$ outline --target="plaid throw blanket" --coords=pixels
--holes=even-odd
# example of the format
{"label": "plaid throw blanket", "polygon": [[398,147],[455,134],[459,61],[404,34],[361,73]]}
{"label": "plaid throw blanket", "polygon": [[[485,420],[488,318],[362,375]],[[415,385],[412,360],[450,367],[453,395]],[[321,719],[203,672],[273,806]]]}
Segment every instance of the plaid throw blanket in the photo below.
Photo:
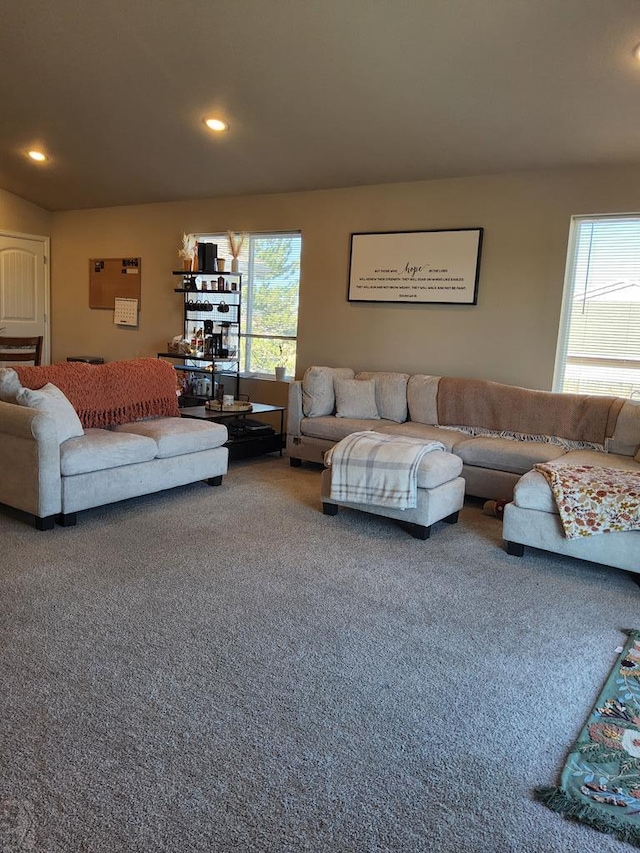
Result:
{"label": "plaid throw blanket", "polygon": [[575,539],[608,532],[640,529],[640,473],[595,466],[552,465],[547,463],[539,463],[533,467],[545,476],[554,495],[566,538]]}
{"label": "plaid throw blanket", "polygon": [[325,454],[325,465],[331,468],[331,498],[335,501],[377,505],[403,510],[417,506],[417,473],[420,462],[425,453],[434,450],[445,450],[444,444],[434,441],[424,441],[410,437],[382,434],[371,431],[355,432],[339,442]]}

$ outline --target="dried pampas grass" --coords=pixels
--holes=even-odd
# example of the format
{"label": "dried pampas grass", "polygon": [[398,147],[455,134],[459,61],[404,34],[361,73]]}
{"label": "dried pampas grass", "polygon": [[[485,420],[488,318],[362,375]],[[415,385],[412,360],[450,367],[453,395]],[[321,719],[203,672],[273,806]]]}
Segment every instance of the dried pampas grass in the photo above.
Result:
{"label": "dried pampas grass", "polygon": [[197,241],[194,235],[183,233],[182,246],[178,251],[178,256],[183,260],[189,261],[193,259],[194,254],[196,250]]}
{"label": "dried pampas grass", "polygon": [[246,236],[246,233],[235,234],[234,232],[230,231],[227,232],[231,255],[235,259],[239,258]]}

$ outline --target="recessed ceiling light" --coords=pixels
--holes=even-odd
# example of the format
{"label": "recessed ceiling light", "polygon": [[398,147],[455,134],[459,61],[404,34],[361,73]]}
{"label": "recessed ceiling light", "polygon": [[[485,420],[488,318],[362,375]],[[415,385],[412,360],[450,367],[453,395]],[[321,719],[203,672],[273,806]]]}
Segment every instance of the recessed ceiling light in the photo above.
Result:
{"label": "recessed ceiling light", "polygon": [[36,150],[30,150],[27,155],[33,160],[38,162],[42,162],[47,159],[46,155],[40,151]]}
{"label": "recessed ceiling light", "polygon": [[220,119],[214,118],[206,118],[204,121],[205,125],[210,129],[217,132],[222,132],[228,130],[228,124]]}

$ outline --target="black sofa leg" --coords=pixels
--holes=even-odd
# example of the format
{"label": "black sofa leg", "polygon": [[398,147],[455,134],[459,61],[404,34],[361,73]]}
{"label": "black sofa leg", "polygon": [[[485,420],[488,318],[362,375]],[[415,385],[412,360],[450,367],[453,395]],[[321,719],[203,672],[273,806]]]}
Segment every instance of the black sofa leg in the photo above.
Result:
{"label": "black sofa leg", "polygon": [[207,479],[207,484],[211,486],[220,486],[223,478],[222,475],[218,475],[220,476],[212,477]]}
{"label": "black sofa leg", "polygon": [[57,518],[57,522],[60,526],[67,527],[76,526],[77,522],[77,513],[60,513]]}
{"label": "black sofa leg", "polygon": [[50,530],[54,528],[55,522],[55,516],[51,516],[43,517],[35,517],[35,526],[37,530],[41,531]]}
{"label": "black sofa leg", "polygon": [[506,545],[507,553],[511,556],[522,557],[525,551],[525,547],[523,544],[509,541],[507,541]]}
{"label": "black sofa leg", "polygon": [[442,519],[445,523],[451,524],[455,524],[458,522],[459,518],[459,511],[457,511]]}
{"label": "black sofa leg", "polygon": [[415,524],[409,524],[408,529],[412,537],[421,540],[425,540],[429,539],[431,532],[431,526],[426,526]]}
{"label": "black sofa leg", "polygon": [[290,457],[289,462],[290,460],[290,467],[301,467],[302,461],[300,458]]}
{"label": "black sofa leg", "polygon": [[339,508],[338,504],[331,504],[324,501],[322,505],[324,515],[333,516],[337,515]]}

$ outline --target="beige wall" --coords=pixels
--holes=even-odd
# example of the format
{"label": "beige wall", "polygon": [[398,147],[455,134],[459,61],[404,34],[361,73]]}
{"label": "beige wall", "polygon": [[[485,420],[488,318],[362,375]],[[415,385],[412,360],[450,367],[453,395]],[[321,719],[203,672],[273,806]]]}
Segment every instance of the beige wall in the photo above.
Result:
{"label": "beige wall", "polygon": [[[570,215],[638,210],[640,167],[603,169],[582,169],[470,178],[325,191],[182,202],[53,214],[52,336],[54,361],[76,354],[100,355],[109,360],[156,354],[181,328],[181,303],[170,271],[176,267],[178,245],[183,232],[301,229],[303,238],[298,360],[298,376],[310,364],[348,365],[356,369],[386,369],[486,378],[540,388],[551,388]],[[346,299],[350,232],[484,227],[484,244],[477,306],[397,305],[348,303]],[[88,309],[88,258],[138,256],[143,258],[140,328],[126,330],[113,325],[113,311]]]}
{"label": "beige wall", "polygon": [[49,236],[51,231],[52,214],[51,213],[4,190],[0,189],[0,230],[4,231],[37,236]]}

